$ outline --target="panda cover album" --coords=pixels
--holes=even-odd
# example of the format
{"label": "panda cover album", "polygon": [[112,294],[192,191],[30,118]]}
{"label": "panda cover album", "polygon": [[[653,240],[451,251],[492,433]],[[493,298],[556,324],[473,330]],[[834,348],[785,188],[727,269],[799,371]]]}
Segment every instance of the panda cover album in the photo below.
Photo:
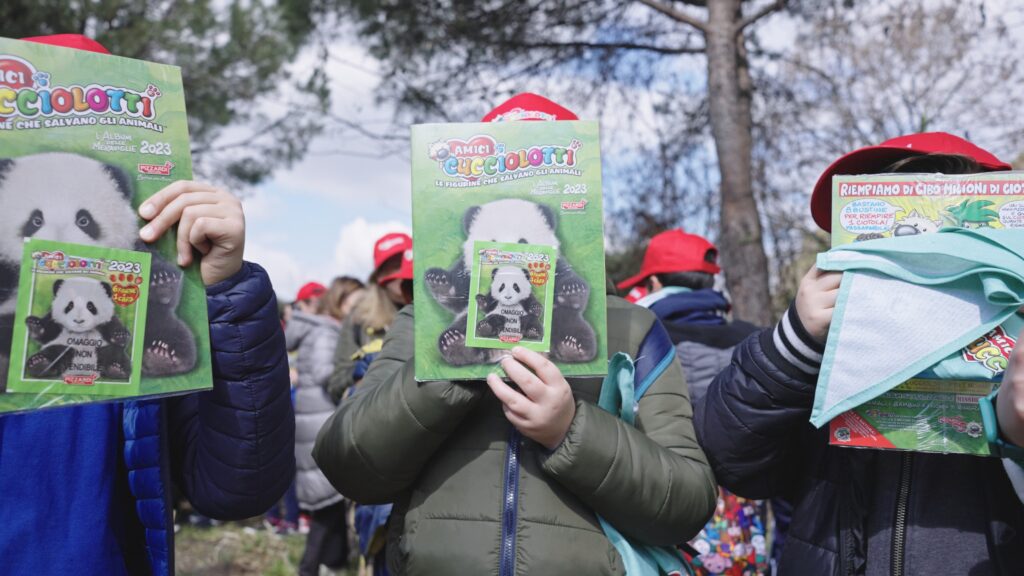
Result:
{"label": "panda cover album", "polygon": [[137,239],[141,223],[135,210],[144,200],[173,181],[192,178],[187,120],[180,70],[176,67],[70,49],[0,38],[0,231],[0,366],[0,413],[135,397],[157,397],[210,388],[212,381],[205,293],[196,264],[184,270],[175,264],[175,237],[171,232],[150,246]]}
{"label": "panda cover album", "polygon": [[483,379],[515,345],[547,354],[567,376],[598,376],[607,372],[605,271],[599,130],[596,122],[562,121],[415,125],[412,129],[412,166],[415,281],[415,374],[418,381]]}

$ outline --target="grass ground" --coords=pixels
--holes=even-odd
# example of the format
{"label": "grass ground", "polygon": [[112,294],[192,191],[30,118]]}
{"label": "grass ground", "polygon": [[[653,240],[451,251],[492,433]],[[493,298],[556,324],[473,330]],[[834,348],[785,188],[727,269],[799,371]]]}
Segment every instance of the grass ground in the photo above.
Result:
{"label": "grass ground", "polygon": [[[176,575],[181,576],[296,576],[305,543],[305,535],[278,536],[256,523],[227,523],[218,526],[204,527],[183,526],[175,536],[175,551]],[[349,571],[333,572],[337,576],[355,576],[355,569]]]}

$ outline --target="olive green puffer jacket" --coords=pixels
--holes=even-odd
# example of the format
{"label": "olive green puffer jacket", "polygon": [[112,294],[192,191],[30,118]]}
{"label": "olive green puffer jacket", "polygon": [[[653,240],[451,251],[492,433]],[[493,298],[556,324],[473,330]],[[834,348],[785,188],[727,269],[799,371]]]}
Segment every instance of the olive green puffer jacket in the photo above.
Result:
{"label": "olive green puffer jacket", "polygon": [[[341,493],[360,503],[396,503],[390,522],[388,563],[395,575],[623,575],[622,561],[601,530],[595,512],[639,542],[657,545],[681,544],[695,535],[711,515],[716,501],[716,487],[711,470],[695,438],[686,386],[679,362],[673,360],[640,400],[635,429],[596,406],[602,378],[570,379],[577,401],[576,414],[564,443],[552,453],[520,435],[504,418],[500,404],[484,383],[418,382],[414,381],[412,307],[405,308],[394,321],[382,352],[366,374],[361,392],[343,403],[321,430],[313,453],[322,470]],[[608,304],[609,351],[625,351],[635,358],[650,331],[668,337],[649,311],[613,297]]]}

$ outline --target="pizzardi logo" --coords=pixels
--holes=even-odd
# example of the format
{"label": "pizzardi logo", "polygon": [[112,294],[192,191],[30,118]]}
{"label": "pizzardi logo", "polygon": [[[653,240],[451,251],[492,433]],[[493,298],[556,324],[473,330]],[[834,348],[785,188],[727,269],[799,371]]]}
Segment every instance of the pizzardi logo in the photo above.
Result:
{"label": "pizzardi logo", "polygon": [[[17,56],[0,54],[0,118],[17,116],[25,119],[48,118],[43,127],[76,125],[81,122],[60,123],[58,119],[67,116],[72,117],[93,114],[115,114],[129,119],[151,120],[156,117],[155,101],[163,94],[157,86],[150,84],[142,92],[125,87],[92,83],[85,85],[51,85],[51,73],[37,70],[30,62]],[[125,124],[125,122],[105,122],[109,124]]]}
{"label": "pizzardi logo", "polygon": [[[501,177],[520,177],[552,173],[561,173],[556,170],[576,167],[578,150],[583,146],[578,140],[574,139],[567,145],[538,145],[512,150],[488,135],[477,135],[467,139],[451,139],[436,142],[430,145],[428,152],[430,159],[438,162],[439,167],[445,175],[459,178],[468,182],[473,182],[482,178]],[[531,172],[543,169],[552,169],[557,171]]]}
{"label": "pizzardi logo", "polygon": [[163,164],[138,164],[138,171],[143,174],[152,175],[170,175],[173,168],[174,168],[174,164],[168,161]]}
{"label": "pizzardi logo", "polygon": [[63,379],[64,383],[69,385],[92,386],[98,378],[98,374],[66,374]]}
{"label": "pizzardi logo", "polygon": [[963,349],[962,354],[965,361],[981,364],[995,375],[1000,374],[1006,370],[1010,356],[1016,344],[1016,340],[1005,332],[1001,326],[998,326]]}

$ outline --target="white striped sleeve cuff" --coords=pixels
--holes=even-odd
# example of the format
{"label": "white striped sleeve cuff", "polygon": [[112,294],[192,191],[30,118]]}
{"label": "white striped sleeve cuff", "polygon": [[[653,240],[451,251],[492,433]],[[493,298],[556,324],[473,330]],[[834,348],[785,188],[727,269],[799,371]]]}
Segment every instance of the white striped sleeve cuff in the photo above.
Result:
{"label": "white striped sleeve cuff", "polygon": [[801,372],[810,375],[815,375],[819,372],[824,350],[824,344],[816,341],[804,328],[795,310],[795,306],[791,305],[780,321],[772,331],[771,343],[777,356]]}

